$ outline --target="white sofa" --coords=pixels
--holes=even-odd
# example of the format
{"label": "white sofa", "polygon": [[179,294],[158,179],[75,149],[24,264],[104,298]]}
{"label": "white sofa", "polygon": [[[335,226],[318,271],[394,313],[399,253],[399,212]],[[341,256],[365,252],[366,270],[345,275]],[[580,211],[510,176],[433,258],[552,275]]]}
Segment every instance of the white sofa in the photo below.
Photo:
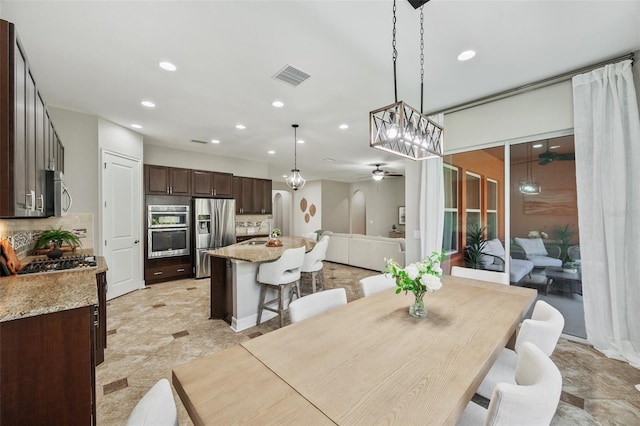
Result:
{"label": "white sofa", "polygon": [[329,240],[329,245],[327,250],[326,261],[338,263],[371,270],[382,271],[385,266],[385,258],[393,258],[401,267],[405,267],[405,240],[401,238],[393,238],[355,234],[350,234],[332,233]]}

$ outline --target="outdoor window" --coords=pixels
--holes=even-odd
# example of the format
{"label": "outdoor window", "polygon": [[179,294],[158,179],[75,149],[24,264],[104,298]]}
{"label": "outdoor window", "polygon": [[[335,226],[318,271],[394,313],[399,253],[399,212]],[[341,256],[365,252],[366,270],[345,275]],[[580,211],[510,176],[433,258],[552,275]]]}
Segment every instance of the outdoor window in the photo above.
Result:
{"label": "outdoor window", "polygon": [[476,225],[480,227],[482,223],[481,218],[481,176],[467,171],[465,175],[466,179],[466,228],[469,229],[473,226]]}
{"label": "outdoor window", "polygon": [[458,169],[445,163],[444,168],[444,186],[445,190],[444,217],[444,225],[443,248],[448,255],[459,251],[458,242]]}
{"label": "outdoor window", "polygon": [[498,182],[493,179],[487,178],[487,217],[487,239],[490,240],[498,237]]}

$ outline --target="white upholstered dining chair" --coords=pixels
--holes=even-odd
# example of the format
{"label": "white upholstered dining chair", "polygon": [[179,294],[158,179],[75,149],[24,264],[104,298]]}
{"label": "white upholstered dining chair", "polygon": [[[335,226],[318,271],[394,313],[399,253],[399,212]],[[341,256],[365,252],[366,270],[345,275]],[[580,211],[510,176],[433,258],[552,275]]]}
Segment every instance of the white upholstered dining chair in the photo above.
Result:
{"label": "white upholstered dining chair", "polygon": [[473,279],[490,282],[498,283],[502,284],[509,285],[509,277],[506,273],[502,272],[468,268],[457,266],[452,266],[451,271],[451,275],[454,276]]}
{"label": "white upholstered dining chair", "polygon": [[395,279],[392,277],[384,274],[380,274],[361,279],[359,282],[360,287],[363,297],[369,296],[373,294],[387,289],[396,287]]}
{"label": "white upholstered dining chair", "polygon": [[323,236],[319,242],[314,246],[312,250],[306,253],[304,257],[304,261],[301,270],[301,274],[311,274],[312,292],[315,293],[317,289],[317,281],[324,287],[323,270],[323,260],[325,260],[330,236]]}
{"label": "white upholstered dining chair", "polygon": [[504,348],[480,385],[476,393],[486,398],[490,398],[497,383],[515,384],[516,368],[519,351],[526,342],[535,344],[545,355],[550,356],[554,350],[560,335],[564,327],[564,318],[559,311],[544,301],[539,300],[535,304],[531,319],[527,319],[523,321],[516,337],[515,350]]}
{"label": "white upholstered dining chair", "polygon": [[321,313],[347,304],[346,292],[344,288],[336,288],[311,294],[295,300],[289,306],[290,319],[292,324]]}
{"label": "white upholstered dining chair", "polygon": [[557,367],[545,353],[532,343],[526,341],[521,347],[518,356],[514,384],[500,383],[494,388],[488,408],[486,409],[472,402],[468,404],[457,423],[458,426],[488,425],[497,426],[510,426],[514,425],[525,426],[549,425],[556,411],[559,402],[562,389],[562,377]]}
{"label": "white upholstered dining chair", "polygon": [[177,410],[170,384],[168,380],[163,378],[156,383],[139,401],[132,411],[127,421],[126,426],[178,426]]}
{"label": "white upholstered dining chair", "polygon": [[[280,319],[280,328],[284,326],[284,300],[285,290],[289,287],[289,304],[291,303],[294,291],[299,299],[300,297],[300,284],[301,268],[304,261],[305,251],[305,246],[297,248],[285,250],[279,259],[272,262],[262,263],[259,268],[257,276],[257,281],[261,286],[259,300],[258,313],[256,325],[260,325],[263,311],[265,309],[279,314]],[[276,290],[278,296],[270,301],[266,301],[267,291],[270,288]],[[271,306],[277,302],[277,308]]]}

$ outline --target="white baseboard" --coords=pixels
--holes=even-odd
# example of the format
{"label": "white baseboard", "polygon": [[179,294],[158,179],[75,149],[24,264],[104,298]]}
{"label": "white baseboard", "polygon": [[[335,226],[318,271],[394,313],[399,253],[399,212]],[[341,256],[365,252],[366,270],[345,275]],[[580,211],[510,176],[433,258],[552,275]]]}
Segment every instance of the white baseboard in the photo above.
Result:
{"label": "white baseboard", "polygon": [[[240,319],[232,316],[230,328],[235,332],[239,332],[256,326],[257,317],[257,313]],[[277,316],[279,314],[266,310],[264,310],[262,315],[261,322],[262,323],[271,319]]]}

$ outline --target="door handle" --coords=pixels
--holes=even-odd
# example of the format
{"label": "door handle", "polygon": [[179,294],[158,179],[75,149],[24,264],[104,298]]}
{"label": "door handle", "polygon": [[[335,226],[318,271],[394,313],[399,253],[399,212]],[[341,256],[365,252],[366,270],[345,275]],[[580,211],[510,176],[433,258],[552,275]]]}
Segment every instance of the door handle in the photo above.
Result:
{"label": "door handle", "polygon": [[134,242],[134,244],[137,244],[141,241],[137,239],[136,239]]}

